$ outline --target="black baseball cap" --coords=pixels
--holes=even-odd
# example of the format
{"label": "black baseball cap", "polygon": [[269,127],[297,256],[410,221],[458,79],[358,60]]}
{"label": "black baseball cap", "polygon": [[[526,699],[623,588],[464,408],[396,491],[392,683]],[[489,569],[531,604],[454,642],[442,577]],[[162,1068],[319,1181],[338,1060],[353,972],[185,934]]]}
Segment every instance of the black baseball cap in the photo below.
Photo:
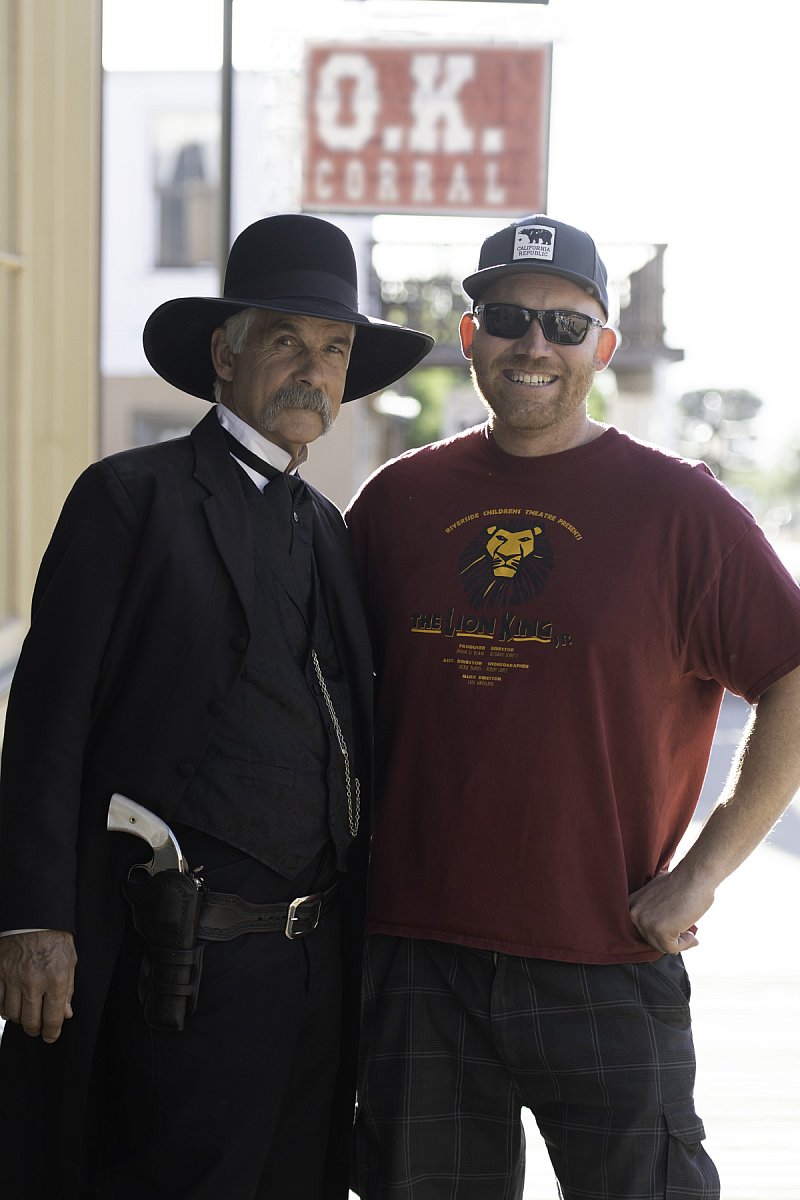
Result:
{"label": "black baseball cap", "polygon": [[467,295],[474,300],[478,299],[490,284],[500,279],[527,271],[532,271],[564,277],[584,288],[600,302],[608,318],[607,272],[592,238],[588,233],[543,214],[534,214],[517,220],[487,238],[482,244],[477,271],[464,279],[462,285]]}

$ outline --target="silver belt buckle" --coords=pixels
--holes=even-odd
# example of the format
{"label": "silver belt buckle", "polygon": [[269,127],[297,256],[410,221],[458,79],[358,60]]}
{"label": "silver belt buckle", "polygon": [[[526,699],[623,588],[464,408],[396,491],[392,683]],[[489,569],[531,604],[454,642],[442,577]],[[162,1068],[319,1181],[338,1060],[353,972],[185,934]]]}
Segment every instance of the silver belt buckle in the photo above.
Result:
{"label": "silver belt buckle", "polygon": [[[316,893],[294,899],[289,905],[286,923],[284,931],[286,937],[291,940],[304,936],[313,931],[320,922],[322,903],[322,893]],[[312,901],[316,903],[316,910],[313,923],[310,927],[294,933],[294,923],[302,918],[305,914],[298,915],[298,908]]]}

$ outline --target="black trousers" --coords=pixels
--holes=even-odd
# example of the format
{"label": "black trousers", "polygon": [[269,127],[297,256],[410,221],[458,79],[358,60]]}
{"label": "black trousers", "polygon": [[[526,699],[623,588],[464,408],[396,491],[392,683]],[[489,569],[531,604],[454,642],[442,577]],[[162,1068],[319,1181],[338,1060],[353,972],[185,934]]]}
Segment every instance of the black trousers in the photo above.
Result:
{"label": "black trousers", "polygon": [[[102,1105],[102,1161],[98,1196],[108,1200],[316,1200],[321,1196],[332,1096],[338,1064],[341,1017],[341,946],[338,914],[335,908],[308,937],[290,940],[281,933],[246,934],[230,942],[210,943],[205,948],[198,1007],[180,1034],[154,1031],[145,1024],[136,993],[142,943],[130,928],[119,960],[104,1032],[105,1101]],[[220,843],[182,830],[180,839],[192,865],[203,862],[203,875],[210,890],[235,893],[260,904],[305,894],[314,881],[308,877],[288,884],[251,858]]]}

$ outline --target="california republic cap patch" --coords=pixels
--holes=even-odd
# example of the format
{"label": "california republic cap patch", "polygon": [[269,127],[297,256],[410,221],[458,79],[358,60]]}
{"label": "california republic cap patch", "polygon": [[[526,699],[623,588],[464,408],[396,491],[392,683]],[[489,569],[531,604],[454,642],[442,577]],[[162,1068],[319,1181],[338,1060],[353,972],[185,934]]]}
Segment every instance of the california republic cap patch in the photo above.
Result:
{"label": "california republic cap patch", "polygon": [[516,226],[512,260],[552,260],[554,256],[556,235],[557,231],[553,225],[533,224],[527,222]]}

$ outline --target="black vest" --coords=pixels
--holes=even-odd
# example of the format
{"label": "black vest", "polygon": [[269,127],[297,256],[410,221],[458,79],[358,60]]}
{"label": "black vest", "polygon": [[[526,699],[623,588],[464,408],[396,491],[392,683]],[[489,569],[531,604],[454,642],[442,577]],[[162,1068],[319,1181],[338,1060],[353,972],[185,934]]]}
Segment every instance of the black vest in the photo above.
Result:
{"label": "black vest", "polygon": [[254,547],[254,606],[251,635],[244,666],[213,737],[179,805],[174,819],[244,850],[288,880],[294,878],[332,842],[336,864],[342,870],[351,837],[342,753],[312,660],[314,649],[337,717],[351,754],[353,742],[349,689],[338,656],[316,572],[312,545],[313,507],[309,493],[299,480],[291,497],[284,476],[271,482],[262,494],[242,471]]}

